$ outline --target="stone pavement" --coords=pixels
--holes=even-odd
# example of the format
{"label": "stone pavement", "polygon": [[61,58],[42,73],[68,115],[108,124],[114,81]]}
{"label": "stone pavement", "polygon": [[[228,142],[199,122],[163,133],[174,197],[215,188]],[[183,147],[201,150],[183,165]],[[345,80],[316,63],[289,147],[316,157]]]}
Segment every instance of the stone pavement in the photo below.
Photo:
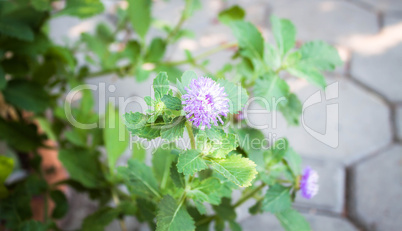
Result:
{"label": "stone pavement", "polygon": [[[320,39],[328,42],[337,47],[345,64],[334,73],[326,75],[327,81],[335,90],[327,94],[299,79],[290,78],[290,87],[304,102],[317,92],[323,100],[305,109],[303,116],[304,126],[289,128],[283,118],[279,118],[274,129],[272,115],[268,113],[252,116],[251,120],[260,124],[266,123],[270,128],[263,130],[266,135],[288,136],[292,147],[303,156],[303,165],[313,167],[320,175],[320,193],[311,200],[297,199],[295,207],[305,214],[315,231],[355,231],[359,230],[376,231],[395,231],[402,230],[402,63],[402,0],[396,0],[241,0],[231,1],[205,0],[201,11],[197,12],[184,26],[195,31],[196,39],[182,39],[176,48],[168,51],[167,57],[175,60],[184,58],[184,49],[189,49],[197,54],[225,42],[235,41],[228,28],[216,22],[216,14],[222,9],[233,4],[239,4],[247,10],[247,19],[257,25],[267,39],[272,40],[270,31],[269,18],[272,14],[292,20],[298,29],[298,42]],[[112,75],[92,80],[91,83],[105,82],[116,86],[116,92],[107,92],[105,96],[144,96],[149,94],[151,79],[139,84],[134,82],[131,78],[119,79]],[[55,19],[51,24],[52,35],[61,43],[63,35],[74,39],[81,31],[90,30],[96,21],[108,19],[104,17],[93,18],[84,22],[66,17]],[[247,204],[239,208],[239,221],[245,230],[283,230],[273,215],[267,214],[251,217],[247,213]],[[154,15],[170,21],[177,21],[182,7],[182,0],[159,1],[155,1]],[[212,56],[209,68],[217,71],[230,57],[230,51]],[[332,148],[326,144],[325,137],[320,141],[313,137],[312,133],[327,134],[330,139],[338,138],[338,142]],[[108,230],[114,230],[117,224],[112,224]],[[252,105],[254,109],[259,105]]]}

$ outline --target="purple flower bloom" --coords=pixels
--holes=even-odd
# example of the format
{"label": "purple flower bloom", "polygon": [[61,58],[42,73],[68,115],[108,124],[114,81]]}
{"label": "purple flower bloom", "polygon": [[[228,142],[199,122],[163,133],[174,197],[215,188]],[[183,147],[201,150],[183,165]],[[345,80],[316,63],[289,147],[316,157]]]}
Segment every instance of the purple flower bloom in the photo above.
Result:
{"label": "purple flower bloom", "polygon": [[223,122],[220,116],[224,116],[226,117],[229,112],[229,100],[226,93],[224,91],[224,87],[220,87],[220,85],[211,79],[206,77],[200,77],[196,79],[193,79],[189,85],[189,88],[185,87],[186,92],[188,93],[182,96],[184,100],[183,104],[187,105],[182,109],[187,113],[186,118],[193,122],[193,124],[203,130],[204,130],[206,125],[210,129],[212,123],[216,126],[218,126],[218,119],[223,125]]}
{"label": "purple flower bloom", "polygon": [[317,172],[311,168],[310,167],[306,167],[303,172],[303,174],[300,183],[300,187],[302,196],[307,199],[311,199],[313,197],[318,193],[319,187],[318,182],[319,176]]}

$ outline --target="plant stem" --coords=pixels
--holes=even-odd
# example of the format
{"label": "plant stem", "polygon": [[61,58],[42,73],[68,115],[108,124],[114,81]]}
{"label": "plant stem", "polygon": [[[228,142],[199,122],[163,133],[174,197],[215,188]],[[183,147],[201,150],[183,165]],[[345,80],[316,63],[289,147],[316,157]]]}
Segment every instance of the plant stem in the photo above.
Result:
{"label": "plant stem", "polygon": [[188,13],[189,9],[190,8],[192,4],[192,0],[186,0],[185,3],[186,1],[185,7],[182,12],[181,16],[178,23],[175,27],[168,35],[166,39],[166,43],[169,43],[172,38],[179,32],[183,24],[188,17]]}
{"label": "plant stem", "polygon": [[265,187],[266,185],[267,184],[263,183],[262,184],[253,190],[241,197],[233,206],[235,208],[239,206],[249,199],[255,195],[253,194],[255,194]]}
{"label": "plant stem", "polygon": [[[112,189],[112,196],[113,200],[117,207],[118,204],[119,206],[120,201],[115,190]],[[126,224],[125,226],[124,218],[120,218],[119,221],[120,226],[122,231],[127,231]]]}
{"label": "plant stem", "polygon": [[194,136],[191,123],[188,121],[187,120],[185,124],[189,137],[190,137],[191,149],[196,149],[195,137]]}

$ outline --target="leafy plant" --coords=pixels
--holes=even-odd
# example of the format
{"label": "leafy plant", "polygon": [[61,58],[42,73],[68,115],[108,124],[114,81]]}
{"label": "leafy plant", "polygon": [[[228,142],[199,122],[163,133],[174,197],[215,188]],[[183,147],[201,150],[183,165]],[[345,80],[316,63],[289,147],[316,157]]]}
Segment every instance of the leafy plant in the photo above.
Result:
{"label": "leafy plant", "polygon": [[[295,49],[296,29],[290,21],[272,16],[271,21],[275,44],[266,42],[257,28],[251,23],[244,20],[246,12],[238,6],[223,10],[218,16],[219,20],[231,29],[237,41],[213,49],[197,56],[186,50],[186,59],[175,61],[166,60],[165,50],[183,37],[191,36],[191,32],[182,28],[183,24],[202,4],[196,0],[185,0],[185,7],[177,25],[159,21],[151,15],[152,0],[127,0],[128,8],[118,8],[114,27],[100,23],[93,34],[83,33],[77,43],[61,46],[54,44],[49,38],[46,24],[49,19],[63,15],[87,18],[103,12],[104,8],[100,0],[68,1],[63,9],[54,9],[53,1],[33,0],[0,1],[0,139],[6,142],[11,154],[0,156],[0,221],[7,229],[60,230],[55,222],[68,212],[68,198],[56,186],[67,185],[78,191],[87,193],[92,199],[100,202],[99,210],[84,219],[82,230],[101,230],[117,218],[125,231],[124,216],[133,216],[157,230],[208,230],[213,223],[216,231],[228,227],[233,230],[242,230],[236,219],[236,208],[252,198],[257,202],[249,210],[251,214],[266,212],[273,213],[287,231],[310,230],[309,223],[291,206],[298,190],[315,181],[313,173],[303,174],[300,167],[301,159],[284,138],[268,147],[262,146],[254,147],[253,142],[264,143],[265,138],[261,131],[248,126],[244,120],[243,107],[256,96],[264,110],[281,112],[290,125],[298,125],[303,106],[280,73],[286,72],[324,89],[325,81],[322,72],[333,70],[342,63],[335,48],[321,41],[308,42]],[[121,116],[113,105],[108,105],[104,118],[93,111],[94,103],[90,90],[83,90],[81,101],[72,107],[66,107],[62,102],[69,91],[84,84],[87,79],[109,74],[114,73],[121,77],[134,76],[136,81],[143,81],[156,75],[153,82],[154,95],[144,99],[150,109],[145,112],[131,112]],[[217,113],[197,123],[198,113],[187,101],[196,81],[204,81],[215,90],[210,93],[225,99]],[[69,174],[69,179],[51,185],[45,180],[38,148],[53,148],[46,145],[47,138],[56,141],[59,159]],[[145,162],[145,149],[134,144],[133,154],[126,166],[116,167],[116,162],[129,145],[128,132],[146,140],[161,138],[168,144],[157,148],[153,153],[151,166]],[[46,203],[50,199],[56,204],[52,213],[45,212],[42,222],[32,220],[31,197],[43,195]],[[234,53],[232,62],[225,64],[216,74],[208,70],[207,56],[231,48]],[[7,177],[22,160],[28,163],[29,176],[16,182],[5,184]],[[105,123],[105,128],[97,127],[86,129],[71,125],[66,108],[80,124]],[[152,38],[149,44],[145,38],[151,25],[163,31],[166,36]],[[187,63],[200,70],[209,78],[202,79],[193,71],[182,71],[179,67]],[[76,55],[84,50],[87,65],[78,65]],[[175,142],[189,136],[190,145],[182,147]],[[237,201],[231,198],[233,190],[242,190],[242,195]],[[101,158],[101,146],[105,146],[106,158]],[[123,39],[117,38],[116,33],[126,33]],[[137,39],[129,39],[131,33],[137,33]],[[108,49],[117,44],[118,50]],[[100,70],[94,72],[90,66]],[[314,188],[307,193],[317,192]],[[172,91],[175,84],[177,91]]]}

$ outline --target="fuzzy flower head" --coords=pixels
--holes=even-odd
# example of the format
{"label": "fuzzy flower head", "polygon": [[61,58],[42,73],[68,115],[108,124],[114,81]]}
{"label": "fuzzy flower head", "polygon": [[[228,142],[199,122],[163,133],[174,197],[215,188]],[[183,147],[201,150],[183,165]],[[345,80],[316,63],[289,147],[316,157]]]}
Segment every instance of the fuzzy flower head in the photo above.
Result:
{"label": "fuzzy flower head", "polygon": [[303,174],[300,183],[300,187],[302,196],[307,199],[311,199],[313,197],[318,193],[319,187],[318,183],[319,177],[318,173],[311,168],[310,167],[306,167],[303,172]]}
{"label": "fuzzy flower head", "polygon": [[224,87],[220,87],[220,85],[213,80],[209,78],[205,77],[198,77],[200,78],[194,79],[190,82],[189,87],[185,87],[187,94],[183,95],[182,97],[184,101],[182,103],[186,106],[182,109],[187,113],[186,118],[190,120],[197,127],[204,130],[206,125],[209,128],[211,128],[211,123],[218,127],[218,119],[221,124],[224,124],[220,116],[226,117],[229,112],[229,100],[227,95],[224,91]]}

